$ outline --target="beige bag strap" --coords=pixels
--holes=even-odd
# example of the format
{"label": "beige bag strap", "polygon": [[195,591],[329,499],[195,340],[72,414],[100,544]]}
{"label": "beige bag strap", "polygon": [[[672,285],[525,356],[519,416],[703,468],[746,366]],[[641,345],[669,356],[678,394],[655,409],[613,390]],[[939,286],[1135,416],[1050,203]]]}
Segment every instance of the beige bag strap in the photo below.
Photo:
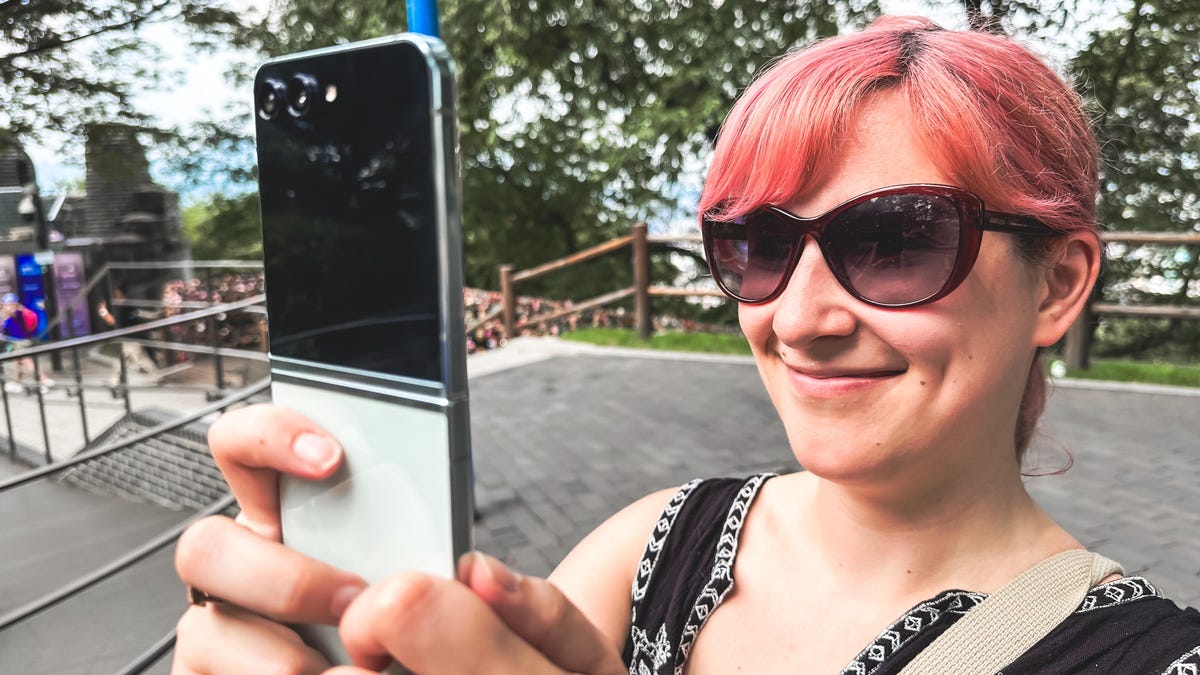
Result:
{"label": "beige bag strap", "polygon": [[1124,571],[1117,563],[1082,549],[1075,549],[1055,555],[1028,569],[1006,585],[983,600],[937,638],[901,671],[900,675],[992,675],[1015,660],[1045,636],[1079,607],[1088,591],[1106,577]]}

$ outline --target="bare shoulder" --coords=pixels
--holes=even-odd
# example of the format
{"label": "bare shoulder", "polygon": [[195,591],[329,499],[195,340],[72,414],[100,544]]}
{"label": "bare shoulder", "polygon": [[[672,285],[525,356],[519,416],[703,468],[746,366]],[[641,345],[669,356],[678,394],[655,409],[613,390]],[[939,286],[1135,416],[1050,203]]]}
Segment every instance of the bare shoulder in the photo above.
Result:
{"label": "bare shoulder", "polygon": [[651,531],[664,508],[678,489],[670,488],[647,495],[616,513],[585,537],[560,563],[549,578],[620,650],[628,633],[631,607],[631,589],[636,570]]}

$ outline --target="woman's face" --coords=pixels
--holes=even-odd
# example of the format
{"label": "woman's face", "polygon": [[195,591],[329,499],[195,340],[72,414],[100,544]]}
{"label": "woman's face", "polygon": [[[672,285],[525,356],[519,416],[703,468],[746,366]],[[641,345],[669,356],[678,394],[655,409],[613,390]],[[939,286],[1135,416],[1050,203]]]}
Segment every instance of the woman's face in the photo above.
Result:
{"label": "woman's face", "polygon": [[[849,483],[950,478],[968,470],[1017,470],[1013,435],[1019,403],[1036,345],[1034,335],[1043,274],[1017,257],[1008,236],[987,232],[971,275],[946,298],[919,307],[895,310],[872,307],[853,298],[838,284],[811,238],[806,240],[802,257],[783,294],[768,303],[739,306],[739,317],[766,388],[781,417],[799,463],[818,476]],[[853,197],[875,189],[906,183],[955,184],[932,163],[908,125],[907,108],[898,97],[882,93],[862,109],[840,153],[840,165],[827,181],[783,208],[802,217],[816,216]]]}

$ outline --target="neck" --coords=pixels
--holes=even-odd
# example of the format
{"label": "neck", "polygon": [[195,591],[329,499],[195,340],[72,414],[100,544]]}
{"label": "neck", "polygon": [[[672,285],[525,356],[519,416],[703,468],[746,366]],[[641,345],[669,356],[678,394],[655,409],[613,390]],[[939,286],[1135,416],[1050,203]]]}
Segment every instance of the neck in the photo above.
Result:
{"label": "neck", "polygon": [[815,546],[826,573],[842,576],[859,588],[877,587],[880,592],[925,597],[950,588],[987,592],[994,591],[1024,569],[1053,554],[1078,544],[1037,506],[1025,489],[1015,463],[1010,467],[976,467],[969,476],[959,472],[939,482],[929,480],[903,488],[841,484],[810,476],[804,495],[811,518],[805,519],[808,535],[804,538]]}

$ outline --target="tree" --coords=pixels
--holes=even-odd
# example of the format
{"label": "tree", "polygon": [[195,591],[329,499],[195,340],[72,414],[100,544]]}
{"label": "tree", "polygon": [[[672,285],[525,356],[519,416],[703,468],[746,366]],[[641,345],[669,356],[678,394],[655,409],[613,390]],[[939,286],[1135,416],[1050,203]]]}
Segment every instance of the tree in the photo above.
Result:
{"label": "tree", "polygon": [[193,258],[201,260],[222,260],[226,259],[249,260],[262,259],[262,233],[259,220],[259,202],[257,192],[229,197],[215,194],[208,200],[186,208],[182,214],[184,232],[190,242]]}
{"label": "tree", "polygon": [[[1095,32],[1071,64],[1086,95],[1097,103],[1098,130],[1104,157],[1100,221],[1112,230],[1200,232],[1200,40],[1200,1],[1135,0],[1119,26]],[[1200,247],[1112,247],[1102,293],[1109,299],[1138,304],[1200,305]],[[1200,322],[1176,320],[1125,320],[1105,321],[1098,334],[1098,351],[1112,355],[1192,357],[1200,356]]]}
{"label": "tree", "polygon": [[0,1],[0,25],[5,27],[0,43],[0,100],[8,102],[0,111],[0,125],[26,140],[39,139],[47,130],[80,137],[89,122],[120,123],[155,131],[152,121],[132,106],[131,95],[136,87],[154,86],[158,78],[154,54],[139,38],[139,29],[156,22],[179,22],[190,28],[197,46],[228,44],[242,34],[240,15],[216,3],[199,0],[113,0],[97,2],[82,0]]}

